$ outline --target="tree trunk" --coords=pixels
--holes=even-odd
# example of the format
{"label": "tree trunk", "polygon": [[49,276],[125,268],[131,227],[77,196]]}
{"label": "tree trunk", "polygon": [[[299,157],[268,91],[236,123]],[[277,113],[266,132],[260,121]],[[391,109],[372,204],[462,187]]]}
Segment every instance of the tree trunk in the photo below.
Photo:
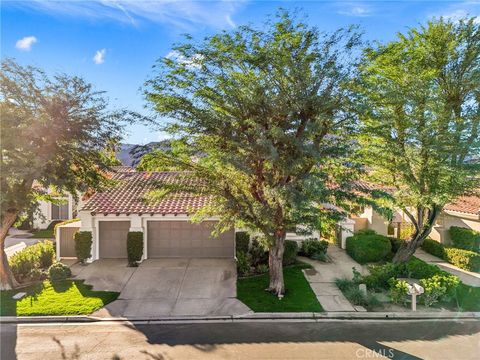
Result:
{"label": "tree trunk", "polygon": [[8,210],[3,214],[3,218],[0,230],[0,254],[1,258],[0,265],[0,290],[9,290],[14,288],[18,286],[17,282],[13,276],[8,261],[4,248],[5,248],[5,240],[7,236],[8,232],[11,227],[15,222],[18,215],[18,211],[14,210]]}
{"label": "tree trunk", "polygon": [[285,290],[283,272],[283,263],[284,243],[286,235],[284,231],[277,231],[275,235],[275,241],[274,245],[270,247],[269,252],[269,271],[270,281],[269,286],[267,290],[275,294],[280,298],[283,297]]}
{"label": "tree trunk", "polygon": [[434,209],[429,216],[427,222],[424,226],[421,231],[415,231],[414,235],[413,235],[411,240],[407,242],[400,247],[395,255],[392,260],[393,263],[398,264],[407,262],[419,247],[423,244],[424,240],[428,237],[436,220],[439,210]]}

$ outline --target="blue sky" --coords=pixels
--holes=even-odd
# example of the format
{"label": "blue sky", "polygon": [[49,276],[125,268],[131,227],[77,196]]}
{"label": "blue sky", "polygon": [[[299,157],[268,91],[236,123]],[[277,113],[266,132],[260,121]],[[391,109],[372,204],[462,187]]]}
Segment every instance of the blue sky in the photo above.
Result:
{"label": "blue sky", "polygon": [[[352,24],[359,24],[364,31],[366,39],[384,41],[392,40],[396,34],[434,17],[442,16],[454,19],[467,15],[480,17],[480,0],[438,1],[238,1],[193,1],[171,0],[147,1],[1,1],[1,57],[14,57],[22,64],[31,64],[43,68],[49,73],[62,72],[83,76],[100,90],[106,90],[112,105],[148,113],[144,108],[145,103],[139,89],[151,72],[151,67],[157,58],[168,55],[173,43],[180,41],[182,33],[188,33],[197,38],[246,23],[261,24],[269,14],[273,14],[280,7],[291,9],[299,8],[308,16],[306,21],[322,30],[328,31]],[[158,131],[139,125],[129,126],[125,141],[132,143],[144,143],[158,140],[164,136]]]}

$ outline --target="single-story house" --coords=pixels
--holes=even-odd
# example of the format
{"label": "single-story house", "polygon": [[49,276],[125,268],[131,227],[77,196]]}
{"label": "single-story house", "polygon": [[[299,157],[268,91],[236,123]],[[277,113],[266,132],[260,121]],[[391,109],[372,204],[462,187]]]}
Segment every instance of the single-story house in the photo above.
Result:
{"label": "single-story house", "polygon": [[[444,244],[450,244],[449,228],[453,226],[466,228],[480,232],[480,197],[476,196],[462,196],[445,206],[442,212],[438,217],[429,237]],[[400,235],[400,228],[412,226],[407,216],[400,210],[395,212],[392,221],[386,219],[379,214],[371,207],[365,207],[356,213],[349,216],[355,222],[354,231],[365,229],[371,229],[382,235],[397,237]]]}
{"label": "single-story house", "polygon": [[[138,172],[127,169],[117,169],[112,178],[117,184],[103,192],[97,192],[86,201],[78,212],[81,223],[78,230],[91,232],[93,243],[91,260],[110,258],[127,258],[126,240],[128,232],[143,232],[144,239],[143,259],[173,257],[202,257],[235,258],[235,229],[231,229],[214,238],[210,234],[219,218],[209,218],[200,223],[193,223],[191,216],[210,201],[210,197],[184,193],[173,193],[154,201],[146,201],[146,194],[164,184],[181,184],[186,181],[195,181],[181,172]],[[59,258],[72,255],[66,248],[73,249],[66,241],[57,241],[60,247],[58,253]],[[303,237],[290,232],[286,238],[301,241]]]}

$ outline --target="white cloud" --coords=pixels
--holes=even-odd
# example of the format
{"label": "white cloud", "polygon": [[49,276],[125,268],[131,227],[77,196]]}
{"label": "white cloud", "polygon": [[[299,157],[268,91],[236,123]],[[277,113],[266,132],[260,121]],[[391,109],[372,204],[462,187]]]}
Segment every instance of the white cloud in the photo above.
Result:
{"label": "white cloud", "polygon": [[166,58],[171,59],[181,64],[185,64],[187,68],[200,68],[201,66],[201,62],[203,61],[204,57],[204,56],[200,54],[196,54],[192,57],[188,58],[182,55],[178,52],[174,50],[175,51],[170,51],[166,56]]}
{"label": "white cloud", "polygon": [[101,50],[97,50],[93,58],[94,63],[97,64],[101,64],[105,61],[106,49],[99,49]]}
{"label": "white cloud", "polygon": [[17,41],[15,47],[20,50],[25,51],[30,51],[33,44],[37,42],[37,38],[34,36],[27,36]]}
{"label": "white cloud", "polygon": [[372,15],[372,10],[370,6],[365,5],[358,3],[352,3],[349,2],[345,3],[339,4],[340,8],[337,12],[338,14],[355,17],[367,17]]}
{"label": "white cloud", "polygon": [[445,19],[455,22],[461,19],[474,17],[477,24],[480,24],[480,1],[469,0],[460,2],[453,4],[442,10],[432,14],[430,14],[429,18],[437,18],[442,17]]}
{"label": "white cloud", "polygon": [[104,0],[82,1],[69,0],[60,1],[34,0],[26,2],[12,2],[18,7],[29,7],[39,11],[57,15],[80,17],[92,19],[107,19],[136,25],[143,20],[167,24],[183,30],[192,30],[201,26],[220,28],[236,27],[232,17],[248,0],[231,1],[227,0],[214,1],[176,0],[151,0],[147,1],[131,0]]}

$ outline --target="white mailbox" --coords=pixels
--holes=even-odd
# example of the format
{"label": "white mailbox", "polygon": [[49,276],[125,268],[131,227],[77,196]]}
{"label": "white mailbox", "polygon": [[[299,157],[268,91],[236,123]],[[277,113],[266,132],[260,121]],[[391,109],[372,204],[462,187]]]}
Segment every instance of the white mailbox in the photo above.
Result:
{"label": "white mailbox", "polygon": [[408,284],[408,292],[412,297],[412,311],[416,311],[416,296],[424,293],[424,288],[418,284],[416,283],[412,283],[414,284]]}

